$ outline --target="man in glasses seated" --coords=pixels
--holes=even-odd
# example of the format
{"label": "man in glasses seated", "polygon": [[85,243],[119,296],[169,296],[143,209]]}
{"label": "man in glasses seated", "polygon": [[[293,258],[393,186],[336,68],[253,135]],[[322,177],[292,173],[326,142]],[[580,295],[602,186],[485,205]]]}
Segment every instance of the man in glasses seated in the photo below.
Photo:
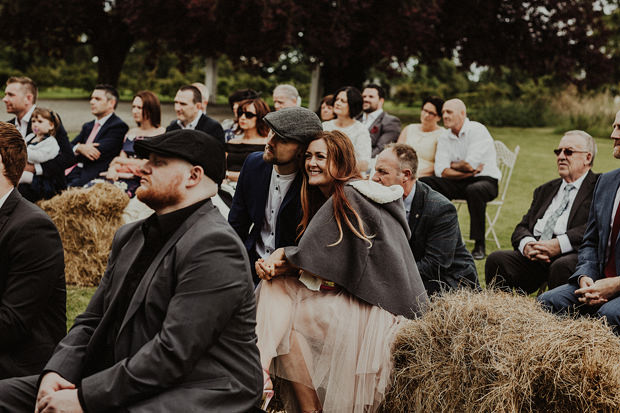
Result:
{"label": "man in glasses seated", "polygon": [[172,121],[166,129],[166,132],[183,129],[190,129],[202,131],[214,137],[218,140],[224,143],[224,130],[218,122],[205,114],[206,109],[203,105],[203,99],[202,94],[196,86],[190,85],[184,85],[177,91],[174,101],[174,106],[177,119]]}
{"label": "man in glasses seated", "polygon": [[514,251],[496,251],[487,258],[485,269],[486,284],[505,289],[512,289],[529,294],[535,291],[547,281],[549,289],[565,284],[574,271],[578,260],[577,252],[582,242],[594,189],[598,175],[591,171],[596,151],[594,139],[586,132],[575,130],[566,132],[555,151],[559,178],[550,181],[535,189],[531,206],[513,232],[511,239]]}

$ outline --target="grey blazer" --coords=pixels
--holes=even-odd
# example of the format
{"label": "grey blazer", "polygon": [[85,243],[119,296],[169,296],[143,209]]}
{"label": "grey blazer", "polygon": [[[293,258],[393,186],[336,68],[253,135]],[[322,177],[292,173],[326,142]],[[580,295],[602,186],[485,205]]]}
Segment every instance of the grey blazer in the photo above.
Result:
{"label": "grey blazer", "polygon": [[121,227],[115,236],[106,271],[98,288],[84,313],[77,317],[75,325],[57,347],[45,370],[55,371],[81,388],[84,403],[88,412],[107,412],[122,409],[132,412],[246,412],[260,400],[263,381],[255,335],[255,300],[247,255],[244,247],[236,234],[209,200],[182,224],[157,255],[143,277],[130,303],[115,341],[115,365],[102,371],[91,371],[99,355],[96,349],[105,340],[106,326],[114,312],[109,310],[117,298],[122,281],[144,242],[141,221]]}
{"label": "grey blazer", "polygon": [[377,118],[369,128],[369,133],[371,138],[372,150],[371,156],[374,158],[382,151],[387,144],[397,141],[401,130],[401,121],[396,117],[387,113],[384,110]]}

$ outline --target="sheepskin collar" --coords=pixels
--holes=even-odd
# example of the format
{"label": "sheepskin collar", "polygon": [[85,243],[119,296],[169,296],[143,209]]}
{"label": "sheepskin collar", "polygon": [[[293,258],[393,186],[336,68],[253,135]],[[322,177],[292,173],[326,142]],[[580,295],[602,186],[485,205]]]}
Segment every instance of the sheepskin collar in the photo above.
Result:
{"label": "sheepskin collar", "polygon": [[399,185],[385,186],[371,180],[357,180],[348,182],[347,185],[350,185],[363,195],[373,201],[380,204],[386,204],[402,198],[404,193],[403,188]]}

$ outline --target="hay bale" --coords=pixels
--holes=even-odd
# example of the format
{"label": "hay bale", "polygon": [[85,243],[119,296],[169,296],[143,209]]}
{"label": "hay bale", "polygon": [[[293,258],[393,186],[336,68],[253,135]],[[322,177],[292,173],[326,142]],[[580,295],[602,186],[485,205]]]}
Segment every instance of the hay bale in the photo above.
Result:
{"label": "hay bale", "polygon": [[490,291],[479,293],[458,291],[434,300],[429,310],[421,319],[409,322],[400,330],[394,345],[394,362],[393,385],[385,400],[384,411],[393,412],[614,412],[620,411],[620,341],[602,321],[583,318],[577,319],[561,318],[546,312],[531,298]]}
{"label": "hay bale", "polygon": [[89,188],[71,188],[46,201],[42,201],[38,204],[51,218],[59,230],[65,253],[65,272],[67,283],[82,286],[97,286],[105,269],[110,248],[114,234],[122,224],[121,217],[124,209],[130,200],[120,188],[108,183],[99,183]]}

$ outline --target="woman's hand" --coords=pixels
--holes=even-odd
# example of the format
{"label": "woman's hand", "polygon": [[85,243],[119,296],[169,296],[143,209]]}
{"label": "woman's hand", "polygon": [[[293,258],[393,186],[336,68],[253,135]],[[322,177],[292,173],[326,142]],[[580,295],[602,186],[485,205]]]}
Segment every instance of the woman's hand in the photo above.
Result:
{"label": "woman's hand", "polygon": [[258,277],[264,280],[270,280],[275,277],[288,274],[292,274],[296,272],[296,268],[291,265],[286,258],[283,248],[278,248],[269,256],[265,259],[259,258],[255,264],[255,269]]}

